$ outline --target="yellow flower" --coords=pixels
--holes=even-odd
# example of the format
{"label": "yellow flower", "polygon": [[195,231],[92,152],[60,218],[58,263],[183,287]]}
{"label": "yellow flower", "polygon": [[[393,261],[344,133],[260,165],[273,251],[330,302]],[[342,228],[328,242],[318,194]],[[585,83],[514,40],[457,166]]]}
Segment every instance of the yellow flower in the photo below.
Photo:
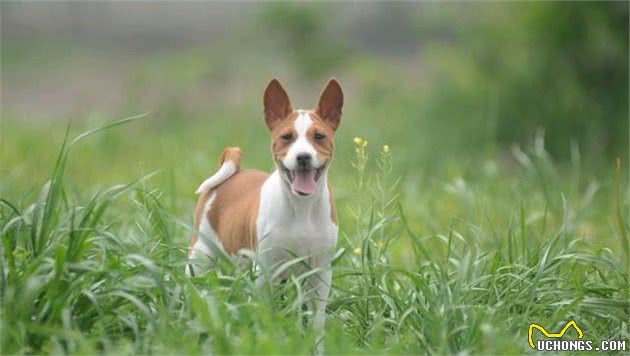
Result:
{"label": "yellow flower", "polygon": [[368,143],[367,139],[366,141],[365,139],[362,144],[363,147],[366,147]]}
{"label": "yellow flower", "polygon": [[390,146],[388,145],[384,145],[383,148],[383,152],[385,153],[389,153],[390,151]]}
{"label": "yellow flower", "polygon": [[354,143],[358,145],[361,145],[363,141],[363,139],[359,137],[355,137],[353,140]]}
{"label": "yellow flower", "polygon": [[361,248],[358,247],[354,249],[353,252],[355,255],[359,255],[360,256],[362,252]]}

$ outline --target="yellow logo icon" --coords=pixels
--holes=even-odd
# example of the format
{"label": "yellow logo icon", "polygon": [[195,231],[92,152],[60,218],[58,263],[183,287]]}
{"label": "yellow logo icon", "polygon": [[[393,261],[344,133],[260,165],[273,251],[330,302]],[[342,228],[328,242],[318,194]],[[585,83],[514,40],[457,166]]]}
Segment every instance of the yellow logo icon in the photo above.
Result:
{"label": "yellow logo icon", "polygon": [[581,339],[583,338],[583,333],[574,320],[570,320],[559,333],[550,333],[543,327],[537,324],[532,323],[529,325],[528,336],[529,345],[534,349],[536,348],[533,342],[532,337],[533,329],[537,329],[541,331],[545,337],[552,338],[558,338],[562,337],[571,326],[574,327],[578,334],[578,338]]}

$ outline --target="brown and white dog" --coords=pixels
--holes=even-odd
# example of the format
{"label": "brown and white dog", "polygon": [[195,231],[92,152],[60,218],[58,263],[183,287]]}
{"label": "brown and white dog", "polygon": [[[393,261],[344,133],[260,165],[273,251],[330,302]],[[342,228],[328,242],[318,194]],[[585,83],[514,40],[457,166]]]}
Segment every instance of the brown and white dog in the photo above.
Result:
{"label": "brown and white dog", "polygon": [[[268,85],[264,93],[264,119],[271,133],[272,155],[276,170],[270,174],[261,171],[240,169],[241,152],[239,148],[226,148],[221,156],[220,167],[216,173],[201,184],[197,191],[200,195],[195,212],[195,228],[189,253],[190,260],[185,271],[191,276],[207,269],[217,248],[232,256],[244,249],[254,250],[257,254],[256,260],[262,270],[268,270],[296,257],[304,259],[306,265],[315,270],[307,279],[307,291],[313,295],[314,302],[309,305],[313,314],[313,328],[322,331],[325,319],[325,311],[331,283],[331,272],[330,265],[338,235],[336,212],[332,195],[327,180],[327,173],[334,154],[334,134],[340,123],[343,103],[342,89],[336,80],[331,79],[321,94],[317,106],[312,110],[294,110],[286,92],[277,80],[273,79]],[[288,275],[304,272],[298,268],[291,268],[280,275],[285,279]],[[268,281],[263,274],[256,282],[261,285]],[[205,266],[198,265],[200,260],[205,260]]]}

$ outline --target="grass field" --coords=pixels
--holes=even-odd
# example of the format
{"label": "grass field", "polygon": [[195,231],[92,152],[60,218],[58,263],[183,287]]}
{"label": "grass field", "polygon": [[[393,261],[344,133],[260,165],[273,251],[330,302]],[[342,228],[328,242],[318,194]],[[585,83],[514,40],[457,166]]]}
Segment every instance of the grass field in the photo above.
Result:
{"label": "grass field", "polygon": [[[572,318],[579,324],[588,340],[628,339],[629,324],[627,187],[624,168],[606,160],[599,170],[589,169],[575,151],[572,164],[556,164],[545,150],[541,134],[531,147],[513,148],[509,160],[494,154],[448,157],[426,165],[410,164],[414,157],[403,141],[389,142],[351,122],[339,130],[338,154],[331,173],[340,213],[340,235],[326,329],[326,351],[333,354],[434,353],[520,353],[530,351],[527,341],[528,324],[534,322],[556,331]],[[273,299],[264,298],[254,289],[254,271],[227,262],[204,276],[186,279],[183,268],[191,225],[195,187],[214,167],[221,146],[243,141],[246,166],[269,169],[268,139],[261,120],[248,131],[216,126],[167,130],[150,126],[151,114],[73,141],[83,130],[100,126],[96,120],[71,128],[64,142],[65,124],[31,125],[10,120],[3,122],[0,285],[3,353],[208,354],[309,354],[315,337],[304,323],[300,276],[273,290]],[[215,139],[203,141],[209,131]]]}

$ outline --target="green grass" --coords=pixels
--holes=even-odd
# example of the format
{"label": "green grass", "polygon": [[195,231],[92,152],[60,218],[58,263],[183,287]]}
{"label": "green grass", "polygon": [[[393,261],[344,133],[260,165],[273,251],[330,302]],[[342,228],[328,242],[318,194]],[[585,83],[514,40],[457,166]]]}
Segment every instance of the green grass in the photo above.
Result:
{"label": "green grass", "polygon": [[[340,214],[340,234],[326,327],[326,351],[333,354],[436,353],[520,353],[530,351],[527,341],[528,324],[534,322],[558,331],[569,319],[575,319],[588,340],[628,339],[629,324],[627,188],[614,168],[593,175],[577,157],[571,165],[555,164],[544,149],[541,136],[531,150],[513,149],[519,165],[487,157],[460,158],[439,162],[431,173],[409,164],[403,143],[386,152],[372,141],[352,143],[348,132],[339,137],[338,154],[332,175]],[[2,353],[209,354],[309,354],[316,338],[306,325],[300,275],[273,290],[269,299],[254,288],[254,270],[226,262],[206,275],[188,279],[183,273],[190,230],[196,174],[209,171],[223,141],[215,142],[201,160],[194,157],[195,133],[187,133],[191,148],[180,147],[182,130],[167,136],[150,129],[137,136],[132,126],[141,125],[142,119],[121,128],[91,130],[92,138],[65,140],[53,165],[50,140],[41,139],[50,132],[14,123],[7,126],[17,135],[3,137],[3,160],[15,165],[4,168],[0,212],[2,241],[0,257],[1,335]],[[125,171],[122,175],[136,177],[108,189],[99,185],[121,178],[122,162],[133,162],[149,156],[142,144],[158,139],[173,156],[146,163],[147,169]],[[268,157],[250,147],[249,166],[269,167]],[[34,185],[44,167],[53,169],[39,192]],[[255,138],[248,145],[263,147],[266,138]],[[27,166],[35,161],[38,151],[44,160],[39,167]],[[247,132],[239,134],[244,141],[254,136]],[[153,172],[163,162],[165,170]]]}

